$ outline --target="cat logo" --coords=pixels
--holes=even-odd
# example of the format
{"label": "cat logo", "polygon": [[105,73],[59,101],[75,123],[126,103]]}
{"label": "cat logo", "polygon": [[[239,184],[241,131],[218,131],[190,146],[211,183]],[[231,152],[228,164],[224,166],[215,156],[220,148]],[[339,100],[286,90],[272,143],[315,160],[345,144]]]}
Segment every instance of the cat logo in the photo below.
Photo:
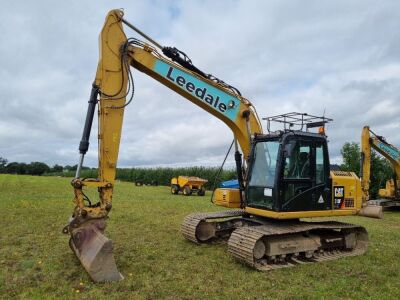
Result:
{"label": "cat logo", "polygon": [[344,194],[345,196],[344,186],[338,186],[334,187],[334,207],[335,209],[339,209],[343,208],[344,202]]}
{"label": "cat logo", "polygon": [[334,196],[338,198],[344,197],[344,187],[335,187],[334,190]]}

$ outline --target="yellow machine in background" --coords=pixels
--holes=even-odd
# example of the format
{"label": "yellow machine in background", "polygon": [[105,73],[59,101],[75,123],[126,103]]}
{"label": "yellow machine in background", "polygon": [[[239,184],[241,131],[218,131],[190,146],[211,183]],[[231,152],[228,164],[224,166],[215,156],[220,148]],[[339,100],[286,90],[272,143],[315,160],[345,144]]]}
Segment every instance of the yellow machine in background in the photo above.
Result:
{"label": "yellow machine in background", "polygon": [[208,181],[204,179],[198,177],[190,176],[178,176],[177,178],[175,177],[171,179],[171,193],[173,194],[177,194],[181,191],[183,195],[187,196],[192,195],[193,192],[197,193],[197,195],[202,196],[206,195],[205,194],[205,190],[204,186]]}
{"label": "yellow machine in background", "polygon": [[[330,173],[327,139],[324,133],[325,124],[332,119],[297,113],[291,113],[267,118],[267,132],[263,132],[260,119],[251,102],[240,94],[239,90],[214,76],[198,69],[186,54],[173,47],[163,47],[125,20],[121,10],[113,10],[108,13],[100,37],[100,56],[90,98],[81,142],[79,146],[80,158],[75,177],[72,181],[75,207],[71,218],[62,231],[70,236],[69,243],[71,248],[94,281],[115,281],[123,278],[116,266],[112,251],[112,242],[104,234],[107,217],[112,208],[112,200],[124,110],[133,98],[134,82],[130,67],[137,69],[203,109],[226,124],[234,134],[235,160],[239,189],[216,190],[215,204],[239,209],[220,211],[216,213],[195,213],[187,216],[182,223],[181,232],[186,239],[195,243],[211,243],[220,239],[228,240],[228,252],[236,259],[258,270],[270,270],[310,262],[316,262],[363,254],[367,250],[368,236],[366,229],[358,225],[331,221],[309,222],[300,219],[314,217],[357,215],[367,215],[359,194],[359,183],[351,173]],[[97,103],[99,119],[99,178],[81,178],[80,173],[84,158],[89,146],[89,137]],[[147,43],[134,38],[127,39],[123,30],[123,23],[151,42]],[[99,194],[99,203],[92,204],[83,190],[91,188],[96,189]],[[270,122],[282,124],[282,130],[270,131]],[[311,132],[312,128],[320,128],[319,133]]]}
{"label": "yellow machine in background", "polygon": [[[370,130],[369,126],[364,126],[362,131],[361,140],[361,168],[362,186],[364,201],[369,201],[370,204],[381,205],[388,208],[393,207],[400,207],[400,149],[393,145],[387,142],[385,138],[377,135]],[[380,154],[390,162],[394,171],[394,177],[386,182],[385,188],[379,189],[378,195],[383,199],[370,200],[369,192],[371,169],[371,149],[373,149]]]}

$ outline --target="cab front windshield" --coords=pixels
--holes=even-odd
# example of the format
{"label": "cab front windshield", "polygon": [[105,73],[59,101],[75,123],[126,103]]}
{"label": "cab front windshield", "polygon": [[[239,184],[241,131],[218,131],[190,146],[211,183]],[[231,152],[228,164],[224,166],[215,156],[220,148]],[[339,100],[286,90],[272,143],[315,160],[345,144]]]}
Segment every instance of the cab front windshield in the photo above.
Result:
{"label": "cab front windshield", "polygon": [[253,165],[251,171],[251,175],[247,190],[247,203],[251,206],[260,206],[267,209],[273,209],[273,191],[275,179],[277,161],[279,149],[279,141],[268,141],[266,142],[258,142],[254,148]]}
{"label": "cab front windshield", "polygon": [[249,187],[266,187],[273,188],[274,186],[276,165],[277,161],[279,146],[279,141],[268,141],[266,142],[258,142],[255,147],[254,158]]}

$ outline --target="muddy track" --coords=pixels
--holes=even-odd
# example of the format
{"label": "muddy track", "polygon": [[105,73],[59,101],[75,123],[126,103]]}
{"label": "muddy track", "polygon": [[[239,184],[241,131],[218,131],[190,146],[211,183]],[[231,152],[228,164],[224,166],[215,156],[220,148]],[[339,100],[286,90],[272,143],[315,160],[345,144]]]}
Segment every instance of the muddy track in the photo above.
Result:
{"label": "muddy track", "polygon": [[[292,267],[301,264],[338,259],[342,257],[361,255],[366,252],[368,243],[368,236],[365,228],[355,225],[337,222],[302,222],[282,224],[272,222],[269,224],[265,224],[261,226],[255,226],[238,228],[232,233],[228,243],[228,252],[238,260],[256,269],[263,271],[287,267]],[[344,231],[347,233],[355,233],[356,239],[354,248],[350,249],[345,249],[342,247],[323,249],[319,249],[310,253],[294,253],[286,254],[274,259],[265,255],[257,259],[255,253],[258,241],[264,241],[271,237],[288,237],[294,234],[307,234],[313,231]]]}
{"label": "muddy track", "polygon": [[[222,219],[224,221],[223,219],[240,218],[246,213],[242,210],[230,210],[226,211],[207,213],[194,213],[186,216],[181,226],[181,233],[186,239],[198,244],[205,241],[200,241],[196,235],[196,232],[198,235],[198,228],[202,222],[210,222],[211,220]],[[216,236],[209,239],[215,241]],[[222,222],[216,222],[217,224]]]}
{"label": "muddy track", "polygon": [[198,244],[204,243],[209,244],[228,240],[228,252],[239,261],[257,270],[266,271],[281,268],[291,267],[301,264],[338,259],[344,257],[361,255],[366,252],[368,244],[368,235],[366,229],[360,226],[346,223],[332,221],[324,222],[304,222],[296,220],[280,221],[265,219],[252,218],[242,210],[230,210],[221,212],[207,213],[194,213],[187,216],[182,223],[181,232],[186,239]]}

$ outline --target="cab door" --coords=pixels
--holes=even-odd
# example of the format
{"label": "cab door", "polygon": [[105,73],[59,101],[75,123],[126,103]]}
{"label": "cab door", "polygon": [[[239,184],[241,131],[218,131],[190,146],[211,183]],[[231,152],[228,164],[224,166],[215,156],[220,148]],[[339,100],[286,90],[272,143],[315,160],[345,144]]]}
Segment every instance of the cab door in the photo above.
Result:
{"label": "cab door", "polygon": [[303,138],[291,139],[285,146],[285,150],[283,156],[283,169],[280,190],[280,211],[300,211],[321,210],[330,209],[331,205],[329,187],[327,187],[329,171],[329,161],[326,143],[324,139]]}

